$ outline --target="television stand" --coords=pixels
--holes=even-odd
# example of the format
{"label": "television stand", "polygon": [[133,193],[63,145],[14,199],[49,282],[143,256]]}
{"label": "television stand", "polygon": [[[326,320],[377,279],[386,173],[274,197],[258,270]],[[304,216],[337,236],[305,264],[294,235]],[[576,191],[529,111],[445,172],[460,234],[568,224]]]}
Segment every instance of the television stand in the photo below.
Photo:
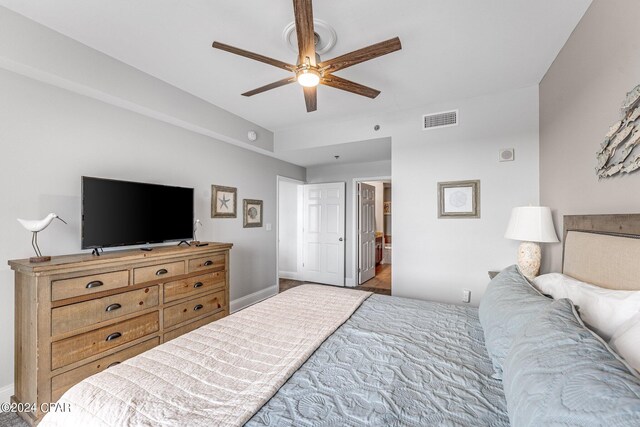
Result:
{"label": "television stand", "polygon": [[182,246],[180,245],[187,244],[185,245],[190,246],[192,245],[188,242],[184,240],[183,240],[179,242],[177,246]]}
{"label": "television stand", "polygon": [[[211,242],[206,248],[178,247],[174,242],[167,246],[156,246],[152,252],[143,252],[137,249],[104,251],[99,258],[87,252],[53,258],[45,264],[31,264],[28,258],[9,262],[15,273],[15,385],[15,392],[11,400],[18,408],[18,414],[33,427],[44,415],[49,403],[58,401],[67,389],[89,376],[102,371],[115,362],[120,362],[229,314],[229,252],[231,244]],[[104,308],[108,301],[123,306],[107,313]],[[121,332],[121,338],[105,341],[106,334]],[[8,289],[8,283],[1,282],[2,289]],[[0,367],[7,367],[6,362],[0,362]],[[9,329],[3,324],[3,332]],[[4,424],[0,415],[0,425]]]}

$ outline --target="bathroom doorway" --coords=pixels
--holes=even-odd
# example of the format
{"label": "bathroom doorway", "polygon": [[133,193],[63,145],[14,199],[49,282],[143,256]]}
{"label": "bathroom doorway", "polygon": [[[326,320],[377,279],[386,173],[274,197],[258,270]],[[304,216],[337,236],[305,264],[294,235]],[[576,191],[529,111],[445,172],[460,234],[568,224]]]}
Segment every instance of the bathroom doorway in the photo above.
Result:
{"label": "bathroom doorway", "polygon": [[355,222],[355,263],[357,267],[356,284],[357,288],[391,296],[392,285],[391,281],[392,273],[392,232],[391,225],[392,211],[391,207],[392,189],[390,178],[363,178],[354,180],[355,190],[354,210]]}

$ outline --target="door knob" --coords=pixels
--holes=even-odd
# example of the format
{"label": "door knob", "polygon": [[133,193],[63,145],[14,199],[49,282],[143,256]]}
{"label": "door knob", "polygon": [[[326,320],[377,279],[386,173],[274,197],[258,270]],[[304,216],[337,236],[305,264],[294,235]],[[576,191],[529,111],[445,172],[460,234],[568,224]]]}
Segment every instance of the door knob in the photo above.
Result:
{"label": "door knob", "polygon": [[339,237],[339,241],[343,241],[343,240],[342,236],[340,239]]}

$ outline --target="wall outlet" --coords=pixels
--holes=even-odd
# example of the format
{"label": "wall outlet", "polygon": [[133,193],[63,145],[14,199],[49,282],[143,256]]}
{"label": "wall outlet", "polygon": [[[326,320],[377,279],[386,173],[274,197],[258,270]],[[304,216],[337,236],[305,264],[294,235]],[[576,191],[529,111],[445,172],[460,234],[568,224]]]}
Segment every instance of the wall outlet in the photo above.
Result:
{"label": "wall outlet", "polygon": [[471,291],[467,289],[463,289],[463,291],[462,302],[466,303],[470,303],[471,297]]}
{"label": "wall outlet", "polygon": [[272,229],[272,225],[271,223],[267,223],[266,226],[266,231],[271,231]]}

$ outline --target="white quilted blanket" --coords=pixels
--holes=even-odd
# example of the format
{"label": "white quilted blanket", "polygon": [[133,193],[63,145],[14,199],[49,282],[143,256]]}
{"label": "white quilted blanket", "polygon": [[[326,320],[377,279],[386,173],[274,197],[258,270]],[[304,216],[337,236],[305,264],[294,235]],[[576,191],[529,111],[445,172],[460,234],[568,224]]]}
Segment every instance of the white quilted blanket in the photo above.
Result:
{"label": "white quilted blanket", "polygon": [[323,341],[350,317],[370,293],[318,285],[304,285],[290,290],[164,344],[82,381],[64,394],[59,403],[69,404],[70,412],[54,412],[45,416],[40,426],[240,426],[250,419],[309,357]]}

